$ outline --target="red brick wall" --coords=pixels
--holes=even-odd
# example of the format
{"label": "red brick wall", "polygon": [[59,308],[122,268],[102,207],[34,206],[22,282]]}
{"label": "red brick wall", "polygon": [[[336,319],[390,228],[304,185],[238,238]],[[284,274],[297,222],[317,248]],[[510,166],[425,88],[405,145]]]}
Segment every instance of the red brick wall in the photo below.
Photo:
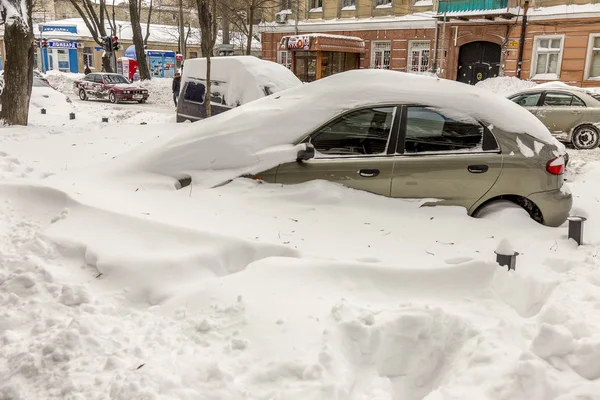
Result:
{"label": "red brick wall", "polygon": [[[600,86],[600,81],[584,81],[584,74],[590,34],[600,34],[600,20],[596,19],[531,21],[527,27],[522,66],[521,79],[530,79],[534,37],[542,35],[565,35],[559,79],[567,83],[578,86]],[[517,71],[518,47],[507,47],[508,41],[520,41],[521,26],[517,23],[498,20],[497,22],[477,23],[459,23],[451,22],[446,24],[446,33],[445,48],[447,52],[444,63],[445,70],[443,76],[450,79],[456,79],[460,46],[467,43],[481,40],[494,42],[503,45],[504,76],[515,76]],[[361,56],[360,68],[370,68],[371,59],[371,42],[378,40],[390,40],[392,47],[390,69],[406,72],[408,44],[408,40],[430,40],[433,51],[434,29],[394,29],[390,30],[334,31],[326,33],[360,37],[365,40],[366,50]],[[293,35],[293,31],[286,33],[263,33],[263,58],[277,62],[278,45],[283,35]],[[438,35],[438,50],[442,40],[441,23]],[[455,31],[458,26],[458,35]]]}

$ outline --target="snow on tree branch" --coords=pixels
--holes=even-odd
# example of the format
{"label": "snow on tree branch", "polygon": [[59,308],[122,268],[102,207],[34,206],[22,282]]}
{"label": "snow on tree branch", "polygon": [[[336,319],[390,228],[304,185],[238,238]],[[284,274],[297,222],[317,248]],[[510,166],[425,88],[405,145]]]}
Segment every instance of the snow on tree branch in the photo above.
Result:
{"label": "snow on tree branch", "polygon": [[27,0],[0,0],[0,15],[3,23],[7,25],[17,24],[21,26],[21,30],[25,31],[29,31],[28,16],[28,5]]}

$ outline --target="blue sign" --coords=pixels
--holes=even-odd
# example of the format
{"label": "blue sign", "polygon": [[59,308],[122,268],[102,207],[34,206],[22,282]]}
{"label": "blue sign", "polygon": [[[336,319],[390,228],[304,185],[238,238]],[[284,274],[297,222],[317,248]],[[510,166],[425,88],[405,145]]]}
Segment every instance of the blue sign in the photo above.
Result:
{"label": "blue sign", "polygon": [[73,26],[62,25],[58,26],[44,25],[42,27],[42,32],[47,32],[68,33],[77,34],[77,26],[73,25]]}
{"label": "blue sign", "polygon": [[65,49],[77,49],[77,42],[73,41],[49,41],[48,43],[48,47],[52,48]]}
{"label": "blue sign", "polygon": [[175,57],[175,52],[171,51],[151,50],[149,50],[145,53],[150,57],[163,57],[161,56],[170,57]]}

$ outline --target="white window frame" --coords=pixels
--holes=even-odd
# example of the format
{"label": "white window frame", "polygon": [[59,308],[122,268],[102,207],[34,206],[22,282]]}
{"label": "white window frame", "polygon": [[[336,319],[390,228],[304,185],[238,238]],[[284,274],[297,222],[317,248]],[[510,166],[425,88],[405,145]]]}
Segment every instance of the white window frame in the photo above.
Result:
{"label": "white window frame", "polygon": [[[563,54],[564,50],[565,34],[561,35],[549,35],[535,36],[532,51],[532,57],[530,69],[530,79],[541,80],[549,80],[547,81],[559,80],[561,72]],[[545,40],[548,39],[560,39],[560,48],[558,53],[558,57],[557,68],[555,76],[550,77],[546,76],[538,76],[541,75],[551,75],[549,74],[537,74],[536,68],[537,70],[538,52],[538,44],[541,40]],[[551,54],[548,51],[547,54]]]}
{"label": "white window frame", "polygon": [[[279,50],[277,53],[277,63],[284,66],[289,69],[291,69],[291,52],[287,50]],[[285,63],[283,60],[283,54],[285,54]]]}
{"label": "white window frame", "polygon": [[[90,69],[93,69],[95,64],[94,63],[94,48],[92,47],[85,47],[82,51],[84,64],[85,66],[86,62]],[[85,49],[89,49],[92,51],[88,52],[85,52]],[[88,61],[88,58],[90,58],[91,62]]]}
{"label": "white window frame", "polygon": [[[591,72],[592,62],[594,47],[594,41],[596,38],[600,38],[600,33],[593,33],[589,35],[588,47],[586,57],[585,69],[584,74],[584,80],[600,80],[600,75],[595,77],[590,76]],[[600,48],[596,49],[600,50]]]}
{"label": "white window frame", "polygon": [[[381,69],[390,69],[391,59],[392,42],[390,40],[386,40],[384,41],[372,41],[371,44],[371,68],[375,69],[375,57],[376,53],[380,51],[382,54],[382,64],[385,57],[385,51],[389,51],[389,63],[386,68],[378,68]],[[389,46],[387,49],[383,48],[377,48],[378,43],[379,44],[386,44]]]}
{"label": "white window frame", "polygon": [[[408,42],[407,60],[407,64],[406,69],[408,73],[420,73],[429,71],[431,67],[431,59],[432,55],[431,46],[431,40],[412,40]],[[428,64],[425,70],[421,71],[421,66],[422,54],[419,55],[419,62],[418,71],[412,71],[412,58],[413,46],[419,44],[423,44],[424,47],[424,43],[427,43],[429,47],[428,48],[429,53],[428,60]],[[420,49],[418,50],[421,52],[427,49],[424,48]]]}

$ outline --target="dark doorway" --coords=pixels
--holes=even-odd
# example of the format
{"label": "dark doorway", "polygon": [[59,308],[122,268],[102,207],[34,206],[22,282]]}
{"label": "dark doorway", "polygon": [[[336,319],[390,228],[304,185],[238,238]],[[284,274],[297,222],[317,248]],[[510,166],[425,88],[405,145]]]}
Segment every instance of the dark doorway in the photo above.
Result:
{"label": "dark doorway", "polygon": [[460,47],[459,55],[457,81],[473,85],[485,79],[498,76],[500,70],[501,46],[491,42],[480,41],[466,44]]}

